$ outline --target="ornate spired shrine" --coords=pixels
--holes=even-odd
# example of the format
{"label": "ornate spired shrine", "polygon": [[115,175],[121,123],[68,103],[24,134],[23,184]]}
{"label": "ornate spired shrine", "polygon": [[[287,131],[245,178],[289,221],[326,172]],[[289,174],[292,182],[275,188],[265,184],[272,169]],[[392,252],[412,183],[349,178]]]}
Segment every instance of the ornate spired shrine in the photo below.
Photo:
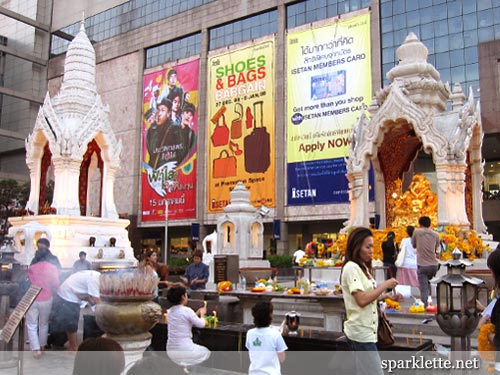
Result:
{"label": "ornate spired shrine", "polygon": [[[371,164],[375,172],[375,191],[376,211],[380,216],[380,228],[414,224],[420,215],[425,214],[433,218],[433,225],[438,227],[455,226],[464,229],[473,229],[480,233],[486,233],[482,212],[482,194],[483,168],[481,150],[483,134],[481,125],[480,104],[475,102],[471,90],[467,99],[458,83],[450,90],[449,86],[441,81],[438,71],[427,62],[428,50],[411,32],[396,52],[400,63],[388,72],[387,77],[391,83],[377,93],[367,111],[362,114],[353,132],[350,153],[347,163],[347,175],[350,190],[351,214],[346,226],[369,226],[368,199],[368,172]],[[405,173],[409,171],[420,150],[431,155],[436,174],[437,192],[431,191],[429,183],[423,175],[414,175],[407,191],[403,191],[402,181]]]}
{"label": "ornate spired shrine", "polygon": [[[95,52],[86,34],[82,23],[81,29],[69,46],[65,62],[63,82],[59,93],[52,98],[47,94],[43,104],[39,111],[33,131],[26,140],[27,162],[30,171],[31,187],[27,210],[35,215],[8,219],[13,226],[8,232],[16,238],[18,247],[21,251],[20,261],[29,263],[33,255],[33,241],[40,235],[32,232],[26,224],[36,222],[47,228],[52,243],[51,249],[59,258],[64,267],[70,267],[78,257],[78,253],[83,250],[87,252],[89,261],[101,263],[128,263],[135,262],[126,227],[130,224],[128,220],[119,219],[114,200],[114,187],[115,177],[120,165],[121,142],[115,136],[108,117],[109,108],[103,104],[97,91],[95,79]],[[50,207],[42,207],[45,200],[45,186],[50,175],[54,178],[54,196]]]}

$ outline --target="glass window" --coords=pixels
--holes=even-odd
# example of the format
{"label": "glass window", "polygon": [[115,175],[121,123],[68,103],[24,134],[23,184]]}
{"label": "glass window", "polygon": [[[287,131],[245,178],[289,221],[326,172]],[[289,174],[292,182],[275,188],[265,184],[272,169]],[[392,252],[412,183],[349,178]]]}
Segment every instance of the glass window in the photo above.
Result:
{"label": "glass window", "polygon": [[493,8],[492,7],[492,1],[490,0],[477,0],[477,10],[480,11],[481,11]]}
{"label": "glass window", "polygon": [[432,22],[433,22],[433,14],[432,7],[427,7],[429,8],[420,9],[420,18],[421,24],[426,24]]}
{"label": "glass window", "polygon": [[381,5],[381,17],[384,18],[392,16],[393,12],[392,11],[392,2],[388,2]]}
{"label": "glass window", "polygon": [[434,36],[434,28],[433,24],[422,24],[421,27],[421,37],[422,39],[426,39],[433,38]]}
{"label": "glass window", "polygon": [[393,22],[394,28],[395,30],[399,30],[405,28],[406,28],[406,17],[404,14],[400,14],[393,17]]}
{"label": "glass window", "polygon": [[484,10],[486,11],[482,11],[478,12],[478,20],[479,28],[493,25],[493,12],[490,10]]}
{"label": "glass window", "polygon": [[349,1],[347,0],[343,1],[339,1],[338,4],[338,8],[339,14],[344,14],[349,12]]}
{"label": "glass window", "polygon": [[449,40],[448,36],[443,36],[445,37],[441,37],[435,38],[435,52],[438,53],[445,52],[449,50]]}
{"label": "glass window", "polygon": [[408,35],[408,33],[406,29],[402,29],[404,30],[399,30],[394,32],[394,42],[396,46],[398,46],[402,44]]}
{"label": "glass window", "polygon": [[447,3],[448,13],[448,17],[452,18],[453,17],[461,16],[462,14],[462,5],[460,1],[454,1]]}
{"label": "glass window", "polygon": [[418,38],[420,39],[420,28],[419,26],[416,26],[408,28],[408,33],[413,32],[417,37]]}
{"label": "glass window", "polygon": [[464,39],[464,45],[465,47],[476,46],[478,41],[477,30],[473,30],[471,31],[466,31],[463,33]]}
{"label": "glass window", "polygon": [[462,65],[464,65],[465,62],[464,57],[464,50],[462,49],[458,49],[460,50],[454,50],[450,51],[450,64],[452,67]]}
{"label": "glass window", "polygon": [[464,48],[464,43],[463,36],[461,33],[457,33],[455,34],[451,34],[450,37],[449,46],[450,50],[460,49]]}
{"label": "glass window", "polygon": [[381,20],[381,33],[383,34],[389,32],[393,30],[392,19],[390,18],[386,18]]}
{"label": "glass window", "polygon": [[[210,47],[211,50],[243,41],[271,34],[277,32],[277,13],[276,10],[261,14],[241,20],[236,21],[219,27],[214,28],[209,31]],[[234,33],[235,28],[242,31],[241,32]]]}
{"label": "glass window", "polygon": [[350,11],[352,11],[361,9],[361,4],[360,0],[350,0]]}
{"label": "glass window", "polygon": [[450,69],[451,71],[451,83],[457,83],[455,82],[461,83],[465,82],[465,67],[463,66],[457,66],[459,67],[454,67]]}
{"label": "glass window", "polygon": [[[135,1],[131,0],[88,18],[85,22],[90,26],[94,26],[88,28],[87,32],[89,39],[99,42],[115,36],[138,28],[165,18],[174,14],[177,14],[196,7],[213,2],[214,0],[199,0],[195,1],[177,0],[170,0],[168,7],[160,7],[159,2],[151,1]],[[76,23],[60,30],[71,35],[76,35],[79,29],[80,22]],[[60,50],[57,43],[51,46],[51,53],[56,54],[63,53],[66,49]]]}
{"label": "glass window", "polygon": [[419,7],[418,1],[410,0],[406,0],[406,10],[407,12],[417,10]]}
{"label": "glass window", "polygon": [[477,46],[471,46],[473,47],[469,47],[465,48],[465,61],[467,64],[471,64],[479,62],[478,61],[478,50]]}
{"label": "glass window", "polygon": [[472,81],[479,80],[479,64],[477,63],[473,64],[470,64],[466,65],[466,77],[467,81]]}
{"label": "glass window", "polygon": [[449,32],[450,34],[461,33],[463,30],[463,26],[462,17],[456,17],[454,18],[448,19],[448,24]]}
{"label": "glass window", "polygon": [[495,39],[496,40],[500,39],[500,24],[496,24],[494,27]]}
{"label": "glass window", "polygon": [[199,54],[201,49],[201,34],[196,34],[147,49],[146,52],[146,68],[148,68],[171,61],[188,57],[194,55]]}
{"label": "glass window", "polygon": [[445,53],[437,53],[435,54],[435,58],[436,62],[435,67],[438,71],[444,68],[449,68],[450,66],[450,56],[448,52],[443,52]]}
{"label": "glass window", "polygon": [[492,6],[495,7],[500,7],[500,0],[492,0]]}
{"label": "glass window", "polygon": [[336,2],[335,4],[328,4],[327,7],[327,18],[330,18],[335,16],[338,15],[338,10]]}
{"label": "glass window", "polygon": [[435,36],[437,37],[445,35],[448,35],[448,22],[445,20],[441,20],[443,21],[438,21],[434,23],[434,28]]}
{"label": "glass window", "polygon": [[390,47],[394,46],[394,36],[392,33],[382,34],[382,46],[385,50],[386,47]]}
{"label": "glass window", "polygon": [[[435,47],[434,39],[430,39],[426,40],[422,40],[422,42],[427,48],[429,52],[429,56],[430,55],[434,54],[435,50],[434,45]],[[430,64],[430,61],[429,62]]]}
{"label": "glass window", "polygon": [[494,39],[494,28],[492,27],[487,27],[485,28],[480,28],[478,31],[478,41],[479,43],[491,41]]}
{"label": "glass window", "polygon": [[394,14],[401,14],[405,13],[405,2],[403,1],[394,1],[393,4],[393,10]]}
{"label": "glass window", "polygon": [[417,9],[416,11],[412,11],[407,13],[406,18],[407,16],[407,23],[408,27],[419,25],[420,23],[419,11]]}
{"label": "glass window", "polygon": [[423,8],[424,8],[432,6],[432,0],[421,0],[418,2],[420,5],[421,10]]}
{"label": "glass window", "polygon": [[435,5],[437,4],[441,4],[446,2],[446,0],[433,0],[433,4]]}
{"label": "glass window", "polygon": [[385,62],[394,62],[395,60],[395,56],[394,49],[390,48],[384,48],[382,51],[382,61]]}
{"label": "glass window", "polygon": [[476,11],[476,1],[469,1],[465,0],[464,2],[463,0],[463,14],[475,13]]}
{"label": "glass window", "polygon": [[435,21],[443,20],[447,19],[447,9],[446,4],[441,4],[433,6],[434,18]]}
{"label": "glass window", "polygon": [[439,69],[440,77],[441,81],[446,82],[450,82],[451,80],[451,75],[450,68],[444,68],[440,70]]}
{"label": "glass window", "polygon": [[464,29],[465,30],[476,30],[477,28],[477,18],[475,14],[473,15],[467,15],[463,17]]}

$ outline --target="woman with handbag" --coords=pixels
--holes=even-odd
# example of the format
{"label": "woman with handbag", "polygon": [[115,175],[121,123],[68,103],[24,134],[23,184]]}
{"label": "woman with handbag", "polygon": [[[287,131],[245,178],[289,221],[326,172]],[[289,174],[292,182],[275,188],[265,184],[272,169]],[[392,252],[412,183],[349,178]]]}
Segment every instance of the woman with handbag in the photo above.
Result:
{"label": "woman with handbag", "polygon": [[417,272],[417,265],[415,249],[413,247],[411,241],[412,236],[415,228],[412,226],[408,226],[406,229],[408,237],[403,239],[400,246],[400,251],[396,259],[395,265],[398,267],[397,278],[399,284],[404,285],[409,285],[413,287],[419,287],[418,277]]}
{"label": "woman with handbag", "polygon": [[356,374],[383,375],[380,357],[377,350],[378,311],[377,306],[379,297],[389,297],[389,293],[383,293],[387,289],[392,289],[398,284],[396,279],[391,278],[376,286],[376,282],[372,274],[372,262],[374,242],[373,235],[369,228],[359,227],[352,231],[348,237],[345,258],[341,273],[341,282],[343,295],[347,316],[347,320],[344,325],[344,332],[352,349],[356,352],[363,352],[355,354],[356,364]]}

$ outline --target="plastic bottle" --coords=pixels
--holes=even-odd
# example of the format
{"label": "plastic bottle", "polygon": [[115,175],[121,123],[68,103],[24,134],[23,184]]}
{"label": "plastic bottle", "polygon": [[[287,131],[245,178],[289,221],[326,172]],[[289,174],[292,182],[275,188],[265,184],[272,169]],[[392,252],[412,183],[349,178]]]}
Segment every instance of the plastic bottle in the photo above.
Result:
{"label": "plastic bottle", "polygon": [[309,280],[306,279],[304,282],[303,287],[304,285],[304,293],[301,293],[307,295],[309,294],[309,289],[310,285]]}
{"label": "plastic bottle", "polygon": [[244,292],[246,289],[246,278],[243,276],[241,276],[241,288]]}
{"label": "plastic bottle", "polygon": [[303,283],[300,285],[300,294],[303,295],[304,295],[305,291],[305,287]]}

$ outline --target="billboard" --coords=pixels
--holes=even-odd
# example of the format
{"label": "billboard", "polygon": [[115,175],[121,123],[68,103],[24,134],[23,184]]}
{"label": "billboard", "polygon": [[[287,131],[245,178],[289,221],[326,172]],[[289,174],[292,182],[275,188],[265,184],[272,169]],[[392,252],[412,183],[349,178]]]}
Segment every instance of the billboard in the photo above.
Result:
{"label": "billboard", "polygon": [[[369,106],[372,94],[371,79],[370,30],[370,14],[366,13],[349,19],[343,19],[328,25],[297,32],[292,32],[287,35],[287,170],[288,182],[287,201],[288,205],[300,205],[342,203],[349,203],[348,186],[344,157],[348,156],[350,141],[353,127],[356,123],[363,105]],[[369,173],[372,180],[373,173]]]}
{"label": "billboard", "polygon": [[197,151],[197,136],[198,132],[197,123],[199,68],[199,58],[185,63],[169,67],[144,75],[143,96],[141,177],[142,197],[141,218],[142,222],[162,221],[166,220],[166,210],[170,220],[196,218],[196,173]]}
{"label": "billboard", "polygon": [[210,57],[208,61],[208,118],[207,125],[208,147],[208,169],[207,204],[209,213],[220,212],[230,202],[230,192],[238,181],[242,181],[250,192],[251,204],[257,207],[264,205],[268,207],[275,207],[275,159],[274,76],[274,40],[270,39]]}

